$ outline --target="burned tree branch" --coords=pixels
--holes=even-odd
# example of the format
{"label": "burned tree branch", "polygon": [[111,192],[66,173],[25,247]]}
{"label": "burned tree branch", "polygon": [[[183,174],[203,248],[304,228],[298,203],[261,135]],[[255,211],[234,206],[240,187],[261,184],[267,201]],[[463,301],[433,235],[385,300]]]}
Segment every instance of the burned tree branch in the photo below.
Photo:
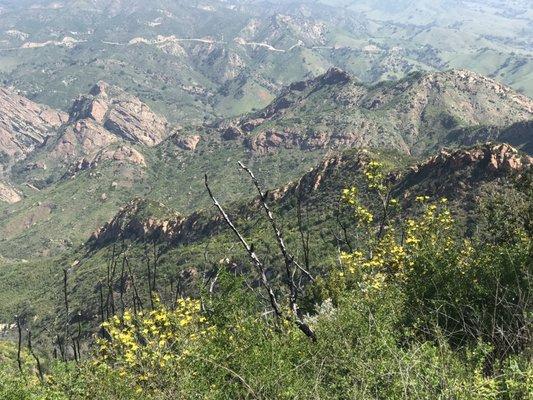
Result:
{"label": "burned tree branch", "polygon": [[277,243],[285,261],[286,265],[289,270],[291,265],[294,265],[312,281],[314,281],[314,277],[303,267],[294,259],[294,256],[289,253],[284,242],[283,236],[275,220],[272,212],[270,208],[266,202],[266,196],[262,190],[260,185],[257,179],[251,170],[239,161],[238,163],[241,168],[251,177],[253,183],[257,190],[260,197],[261,203],[264,210],[275,234]]}
{"label": "burned tree branch", "polygon": [[[264,194],[257,183],[256,186],[260,193],[263,204],[267,212],[275,230],[278,241],[278,246],[281,240],[281,246],[284,250],[284,255],[286,263],[287,281],[290,290],[289,301],[293,318],[284,315],[274,292],[266,275],[266,268],[253,249],[240,233],[213,194],[209,186],[207,173],[205,176],[205,185],[211,199],[226,223],[237,237],[248,254],[253,264],[259,272],[262,284],[266,289],[272,307],[277,317],[291,321],[294,317],[294,322],[303,333],[314,341],[316,341],[316,335],[308,325],[300,318],[296,301],[297,297],[297,289],[294,280],[294,272],[291,265],[295,265],[293,257],[286,251],[281,233],[277,227],[270,210],[264,201]],[[249,172],[256,184],[255,177]],[[243,164],[239,164],[244,168]]]}
{"label": "burned tree branch", "polygon": [[214,196],[209,186],[207,173],[205,175],[205,185],[209,195],[212,200],[214,205],[218,210],[227,224],[237,237],[246,251],[253,264],[260,274],[262,284],[267,291],[271,305],[277,316],[282,317],[282,312],[274,292],[266,276],[266,270],[263,264],[259,259],[254,251],[237,229],[223,208]]}
{"label": "burned tree branch", "polygon": [[[310,268],[310,245],[309,247],[310,239],[310,235],[308,230],[304,229],[303,213],[302,206],[302,202],[301,193],[298,193],[297,200],[297,210],[298,228],[302,245],[303,254],[304,258],[304,264],[306,269],[309,270]],[[306,219],[307,225],[309,222],[309,215],[306,209]]]}
{"label": "burned tree branch", "polygon": [[38,357],[35,353],[33,349],[32,342],[32,335],[31,330],[27,329],[28,339],[28,348],[29,352],[32,356],[35,359],[38,373],[38,376],[41,382],[44,382],[44,377],[41,363]]}
{"label": "burned tree branch", "polygon": [[22,362],[21,358],[22,338],[22,330],[21,326],[20,317],[16,314],[15,319],[17,327],[18,338],[17,355],[17,360],[18,368],[20,372],[21,375],[23,375]]}

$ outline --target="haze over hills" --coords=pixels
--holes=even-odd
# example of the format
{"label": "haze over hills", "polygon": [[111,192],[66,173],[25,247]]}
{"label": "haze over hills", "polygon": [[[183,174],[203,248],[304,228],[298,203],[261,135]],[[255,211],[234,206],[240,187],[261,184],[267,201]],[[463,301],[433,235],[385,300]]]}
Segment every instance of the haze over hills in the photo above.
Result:
{"label": "haze over hills", "polygon": [[358,1],[201,1],[195,3],[163,0],[126,2],[107,0],[103,1],[42,1],[0,2],[0,78],[4,84],[24,91],[30,98],[67,111],[74,97],[87,92],[97,79],[117,85],[147,102],[173,122],[183,123],[236,115],[267,105],[285,85],[323,73],[332,66],[340,67],[367,84],[402,77],[411,71],[465,68],[492,77],[528,95],[532,96],[532,74],[531,11],[526,2],[470,1],[441,0],[433,2],[418,1],[392,2]]}

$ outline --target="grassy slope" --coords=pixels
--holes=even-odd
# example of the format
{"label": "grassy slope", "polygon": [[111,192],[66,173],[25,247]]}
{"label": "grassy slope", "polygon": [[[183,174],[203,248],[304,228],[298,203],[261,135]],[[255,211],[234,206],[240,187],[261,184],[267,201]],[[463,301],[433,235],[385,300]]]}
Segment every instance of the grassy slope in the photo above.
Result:
{"label": "grassy slope", "polygon": [[[69,288],[71,307],[91,319],[98,313],[98,282],[105,282],[106,270],[112,260],[113,242],[105,245],[79,247],[70,253],[58,258],[41,259],[37,262],[7,263],[0,267],[0,282],[4,282],[0,292],[0,304],[6,304],[0,311],[0,318],[8,318],[18,308],[27,308],[37,315],[37,325],[41,327],[55,323],[61,319],[62,268],[69,268]],[[247,269],[247,259],[232,233],[210,222],[216,213],[210,208],[200,214],[190,231],[183,232],[178,240],[161,242],[159,246],[162,255],[158,264],[158,286],[165,299],[171,296],[169,290],[179,279],[185,288],[192,277],[202,274],[205,269],[211,269],[227,258],[236,270]],[[343,232],[337,221],[337,215],[348,226],[353,223],[350,211],[339,208],[339,199],[342,188],[363,185],[358,162],[359,156],[357,152],[347,152],[344,157],[341,166],[328,171],[322,178],[319,191],[312,190],[314,180],[305,180],[303,209],[306,216],[304,223],[312,244],[311,261],[312,268],[327,273],[328,269],[337,263],[339,243],[334,237],[343,238]],[[273,274],[281,266],[268,223],[261,211],[253,208],[246,200],[231,204],[226,200],[222,203],[227,207],[236,224],[257,251],[273,269]],[[432,195],[440,186],[457,188],[456,180],[481,179],[471,189],[455,190],[449,193],[452,207],[458,215],[466,216],[471,211],[473,199],[478,198],[486,188],[495,185],[499,188],[502,183],[498,181],[485,183],[486,176],[473,175],[468,169],[457,173],[453,173],[446,180],[441,174],[437,173],[440,184],[436,185],[433,176],[419,182],[410,182],[402,190],[408,189],[411,196],[421,193]],[[288,245],[298,257],[302,256],[297,225],[296,195],[290,194],[280,203],[275,204],[276,213],[285,233]],[[146,257],[152,258],[151,239],[146,242],[143,238],[126,240],[128,258],[140,291],[146,302]],[[403,168],[413,160],[395,152],[374,152],[372,157],[384,162],[392,169]],[[142,222],[154,217],[163,218],[174,213],[154,203],[148,203],[141,213],[130,216]],[[214,191],[218,199],[227,198],[230,187],[216,185],[216,181],[212,180]],[[117,256],[116,276],[120,275],[122,256]],[[353,244],[359,239],[348,230],[349,237]],[[252,187],[246,179],[240,182],[240,186]],[[28,305],[27,298],[40,300]],[[34,284],[27,285],[29,273]],[[123,243],[116,243],[119,253]]]}
{"label": "grassy slope", "polygon": [[162,202],[185,214],[209,204],[203,184],[204,173],[208,173],[212,179],[214,188],[224,193],[223,199],[229,201],[250,197],[252,189],[243,185],[242,176],[237,167],[237,161],[241,160],[251,165],[270,187],[275,187],[284,184],[312,167],[323,152],[284,151],[265,157],[253,157],[236,144],[223,145],[215,144],[200,146],[195,153],[182,151],[170,144],[152,149],[143,149],[149,165],[147,169],[127,164],[108,163],[93,170],[79,172],[74,179],[64,179],[38,192],[26,187],[24,201],[14,205],[0,204],[1,225],[0,254],[10,259],[44,256],[79,245],[93,232],[111,218],[123,204],[138,196]]}

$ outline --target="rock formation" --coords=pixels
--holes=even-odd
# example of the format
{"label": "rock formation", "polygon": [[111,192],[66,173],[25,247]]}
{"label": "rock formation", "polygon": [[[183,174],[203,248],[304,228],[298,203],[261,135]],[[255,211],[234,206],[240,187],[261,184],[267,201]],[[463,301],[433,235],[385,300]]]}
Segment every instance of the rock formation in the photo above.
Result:
{"label": "rock formation", "polygon": [[20,194],[15,190],[6,184],[0,181],[0,201],[3,202],[12,203],[16,203],[23,199],[22,198]]}
{"label": "rock formation", "polygon": [[47,140],[47,138],[56,134],[58,128],[68,120],[67,114],[33,102],[9,89],[0,88],[0,156],[3,154],[12,159],[17,160],[25,158],[35,147],[40,146]]}
{"label": "rock formation", "polygon": [[89,94],[78,98],[73,105],[70,112],[70,122],[86,119],[91,119],[105,127],[108,131],[125,140],[150,146],[158,145],[167,135],[168,124],[165,118],[156,114],[144,103],[136,97],[128,94],[120,88],[108,85],[104,82],[98,82],[91,90]]}

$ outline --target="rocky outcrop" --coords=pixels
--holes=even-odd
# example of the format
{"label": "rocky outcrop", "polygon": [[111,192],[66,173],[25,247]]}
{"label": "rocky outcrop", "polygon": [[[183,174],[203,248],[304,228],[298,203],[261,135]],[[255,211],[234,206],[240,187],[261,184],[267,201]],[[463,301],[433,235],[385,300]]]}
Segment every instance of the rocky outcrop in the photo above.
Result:
{"label": "rocky outcrop", "polygon": [[6,184],[0,181],[0,201],[12,204],[21,201],[22,199],[21,195],[15,190]]}
{"label": "rocky outcrop", "polygon": [[307,136],[303,136],[300,130],[296,129],[287,128],[282,131],[267,130],[259,133],[258,135],[250,136],[244,139],[244,144],[246,148],[259,155],[265,155],[276,151],[280,148],[284,148],[288,149],[295,148],[299,148],[303,150],[313,150],[322,149],[326,147],[330,141],[330,137],[328,133],[324,132],[318,132],[312,131],[307,133]]}
{"label": "rocky outcrop", "polygon": [[198,135],[193,135],[184,137],[179,136],[175,136],[173,139],[174,143],[180,148],[184,150],[190,151],[194,151],[197,147],[201,140],[201,137]]}
{"label": "rocky outcrop", "polygon": [[[166,138],[169,133],[167,120],[155,114],[137,98],[128,94],[121,89],[99,81],[87,94],[76,99],[70,110],[68,121],[61,129],[56,139],[47,141],[45,149],[34,159],[28,160],[28,164],[21,168],[26,171],[33,171],[32,165],[39,163],[50,166],[49,176],[71,177],[81,170],[92,169],[107,161],[111,161],[127,165],[146,167],[146,161],[142,153],[142,146],[154,146]],[[198,138],[192,137],[186,139],[183,146],[193,149],[197,144]],[[135,149],[132,144],[139,144],[139,150]],[[40,176],[42,182],[48,181]]]}
{"label": "rocky outcrop", "polygon": [[150,146],[157,145],[168,136],[168,123],[165,118],[156,114],[144,103],[136,97],[126,93],[122,89],[109,85],[104,82],[98,82],[91,90],[89,95],[82,96],[75,101],[70,111],[70,120],[72,124],[80,120],[91,119],[101,125],[108,131],[125,140]]}
{"label": "rocky outcrop", "polygon": [[520,175],[526,170],[533,167],[533,158],[520,152],[508,144],[487,143],[469,148],[454,150],[445,149],[422,163],[411,167],[403,177],[397,190],[401,192],[403,197],[408,198],[415,193],[419,195],[431,194],[433,196],[442,196],[452,198],[461,197],[473,193],[475,188],[486,182]]}
{"label": "rocky outcrop", "polygon": [[[151,202],[147,200],[138,198],[133,200],[119,210],[112,220],[93,233],[88,243],[90,246],[97,246],[120,239],[130,239],[158,237],[164,236],[168,239],[174,233],[179,231],[178,227],[183,223],[184,218],[168,209],[163,204]],[[164,214],[166,218],[158,218],[153,215],[162,213]]]}
{"label": "rocky outcrop", "polygon": [[43,105],[37,104],[9,89],[0,88],[0,155],[5,154],[10,158],[16,160],[23,159],[37,147],[43,145],[47,138],[56,134],[57,129],[69,119],[66,114]]}
{"label": "rocky outcrop", "polygon": [[69,168],[69,170],[66,175],[68,177],[72,176],[77,172],[96,168],[101,164],[105,162],[112,161],[119,164],[124,164],[137,165],[142,167],[146,167],[146,162],[144,157],[138,150],[126,145],[122,145],[116,148],[112,147],[103,149],[91,157],[85,157],[80,160]]}
{"label": "rocky outcrop", "polygon": [[289,131],[273,131],[269,130],[261,132],[257,135],[248,137],[244,140],[244,145],[254,153],[262,155],[267,154],[281,147],[290,148],[296,147],[298,144],[299,136]]}
{"label": "rocky outcrop", "polygon": [[332,67],[324,74],[317,79],[320,83],[328,85],[343,84],[347,83],[351,81],[350,75],[346,72],[336,67]]}
{"label": "rocky outcrop", "polygon": [[53,145],[49,152],[48,156],[57,160],[61,160],[65,161],[71,158],[77,157],[80,155],[91,155],[112,144],[118,141],[118,138],[92,119],[82,119],[74,121],[64,129],[63,133]]}
{"label": "rocky outcrop", "polygon": [[507,144],[501,144],[488,143],[466,149],[450,150],[444,149],[440,151],[438,155],[430,158],[423,163],[412,167],[411,171],[415,174],[425,174],[430,171],[433,173],[444,174],[454,170],[459,170],[475,166],[481,168],[487,173],[518,173],[527,168],[533,165],[533,157],[519,153],[515,148]]}

